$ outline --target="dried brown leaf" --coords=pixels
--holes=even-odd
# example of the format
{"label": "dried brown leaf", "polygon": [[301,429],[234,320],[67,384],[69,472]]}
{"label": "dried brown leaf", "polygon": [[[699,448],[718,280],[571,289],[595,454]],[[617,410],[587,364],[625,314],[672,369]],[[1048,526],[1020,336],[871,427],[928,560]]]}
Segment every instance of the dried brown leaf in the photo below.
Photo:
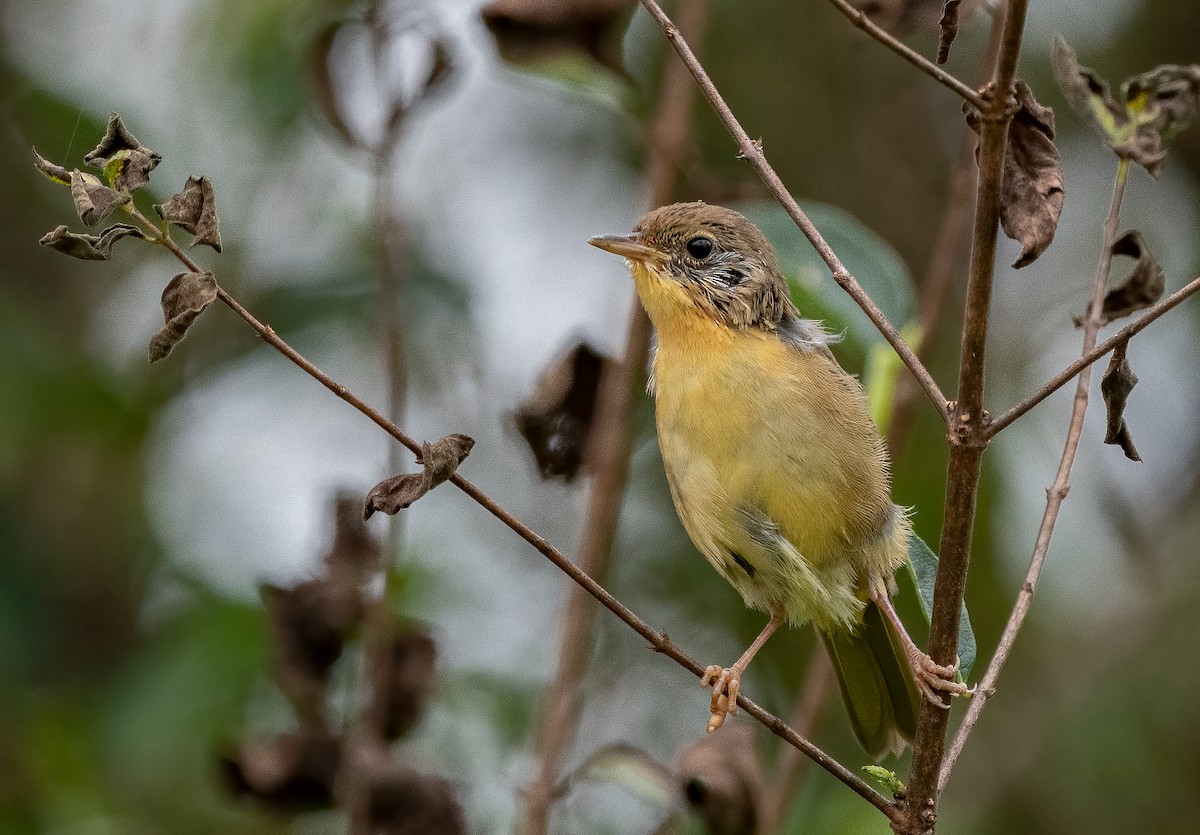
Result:
{"label": "dried brown leaf", "polygon": [[383,739],[394,740],[404,735],[415,726],[420,719],[432,689],[436,650],[434,642],[425,630],[412,629],[394,635],[375,675],[374,698],[376,702],[375,716],[379,719],[378,731]]}
{"label": "dried brown leaf", "polygon": [[474,444],[474,440],[462,434],[451,434],[440,439],[432,445],[427,442],[422,444],[422,453],[418,461],[424,467],[420,473],[398,475],[379,483],[369,492],[364,507],[363,516],[366,520],[377,511],[392,515],[407,507],[453,475],[459,465],[469,454]]}
{"label": "dried brown leaf", "polygon": [[149,346],[149,361],[153,363],[165,358],[184,337],[187,331],[198,317],[217,297],[217,284],[211,272],[186,272],[175,276],[163,291],[161,302],[164,314],[165,325],[152,339]]}
{"label": "dried brown leaf", "polygon": [[952,44],[958,33],[959,25],[959,17],[961,0],[945,0],[939,24],[939,40],[936,60],[937,64],[944,64],[948,60]]}
{"label": "dried brown leaf", "polygon": [[[852,5],[866,14],[872,22],[894,35],[902,36],[918,32],[925,32],[936,27],[941,28],[941,20],[946,15],[946,0],[851,0]],[[957,21],[966,21],[982,7],[982,0],[952,0],[958,4]]]}
{"label": "dried brown leaf", "polygon": [[1127,79],[1122,86],[1122,103],[1114,98],[1107,82],[1091,69],[1080,65],[1074,52],[1061,37],[1055,37],[1052,60],[1056,80],[1074,110],[1087,121],[1118,155],[1144,166],[1152,176],[1159,178],[1166,154],[1165,143],[1194,120],[1200,107],[1200,65],[1162,65],[1149,72]]}
{"label": "dried brown leaf", "polygon": [[462,810],[455,799],[453,786],[444,778],[423,774],[404,766],[391,765],[371,776],[367,814],[371,835],[466,835],[467,829]]}
{"label": "dried brown leaf", "polygon": [[111,112],[105,135],[95,149],[85,155],[84,162],[103,169],[105,163],[121,151],[139,151],[158,157],[159,155],[144,146],[127,130],[118,114]]}
{"label": "dried brown leaf", "polygon": [[1135,266],[1126,279],[1108,291],[1103,302],[1102,313],[1105,324],[1151,306],[1161,298],[1165,288],[1165,278],[1161,266],[1149,251],[1140,232],[1132,230],[1122,235],[1112,246],[1112,254],[1135,258]]}
{"label": "dried brown leaf", "polygon": [[555,359],[540,375],[531,394],[515,415],[516,427],[533,451],[542,478],[561,478],[569,482],[575,477],[585,460],[601,378],[610,361],[585,343],[579,343]]}
{"label": "dried brown leaf", "polygon": [[44,175],[51,180],[57,183],[65,185],[71,185],[71,172],[61,166],[51,162],[40,155],[35,147],[33,151],[35,167]]}
{"label": "dried brown leaf", "polygon": [[105,229],[99,236],[69,232],[68,226],[62,225],[48,233],[40,239],[40,244],[63,253],[82,260],[106,261],[111,259],[113,245],[122,238],[130,236],[144,240],[145,235],[139,228],[126,224],[115,224]]}
{"label": "dried brown leaf", "polygon": [[1127,341],[1120,344],[1114,351],[1102,379],[1100,387],[1106,406],[1107,425],[1104,443],[1119,445],[1128,459],[1135,461],[1142,461],[1135,447],[1123,413],[1129,396],[1138,381],[1126,358]]}
{"label": "dried brown leaf", "polygon": [[[1017,80],[1015,87],[1017,110],[1009,125],[1001,188],[1001,224],[1007,236],[1023,245],[1022,254],[1014,264],[1014,268],[1021,268],[1035,261],[1053,240],[1061,213],[1065,194],[1061,157],[1053,142],[1055,134],[1055,117],[1052,109],[1037,102],[1030,87],[1023,81]],[[976,131],[980,131],[981,117],[977,110],[967,106],[968,124]]]}
{"label": "dried brown leaf", "polygon": [[128,203],[131,199],[129,194],[106,186],[94,175],[75,170],[70,175],[71,193],[78,216],[89,227],[97,226],[116,209]]}
{"label": "dried brown leaf", "polygon": [[519,62],[549,57],[565,52],[582,51],[616,72],[624,74],[621,59],[620,40],[635,4],[632,0],[494,0],[481,11],[483,20],[495,40],[501,56],[510,61]]}
{"label": "dried brown leaf", "polygon": [[308,727],[301,731],[247,743],[235,752],[219,757],[226,786],[237,795],[252,798],[272,809],[289,812],[332,807],[334,787],[341,757],[340,742],[326,731]]}
{"label": "dried brown leaf", "polygon": [[186,182],[184,189],[164,204],[154,206],[154,210],[166,221],[181,228],[195,237],[191,246],[208,245],[220,254],[222,248],[215,202],[215,194],[211,181],[206,176],[190,176]]}
{"label": "dried brown leaf", "polygon": [[762,798],[763,776],[755,754],[753,734],[749,726],[727,725],[719,730],[700,738],[681,753],[677,771],[684,796],[705,818],[710,835],[743,835],[756,832]]}
{"label": "dried brown leaf", "polygon": [[123,192],[131,193],[149,183],[149,173],[155,169],[161,160],[160,155],[147,149],[120,150],[106,161],[103,168],[106,178],[113,187]]}

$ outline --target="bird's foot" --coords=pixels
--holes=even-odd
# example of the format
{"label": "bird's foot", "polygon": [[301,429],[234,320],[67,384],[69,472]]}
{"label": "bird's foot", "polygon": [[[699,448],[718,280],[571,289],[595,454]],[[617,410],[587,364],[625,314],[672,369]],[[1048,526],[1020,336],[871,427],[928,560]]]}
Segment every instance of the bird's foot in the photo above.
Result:
{"label": "bird's foot", "polygon": [[701,687],[712,688],[710,707],[711,715],[706,729],[710,733],[721,727],[728,716],[737,714],[737,700],[740,689],[740,679],[741,671],[736,667],[724,668],[717,665],[708,666],[700,680]]}
{"label": "bird's foot", "polygon": [[914,648],[909,650],[908,659],[914,675],[915,684],[925,699],[935,706],[944,709],[949,709],[950,705],[942,700],[941,693],[969,698],[976,692],[964,683],[956,680],[959,666],[958,660],[951,666],[936,664],[929,655]]}

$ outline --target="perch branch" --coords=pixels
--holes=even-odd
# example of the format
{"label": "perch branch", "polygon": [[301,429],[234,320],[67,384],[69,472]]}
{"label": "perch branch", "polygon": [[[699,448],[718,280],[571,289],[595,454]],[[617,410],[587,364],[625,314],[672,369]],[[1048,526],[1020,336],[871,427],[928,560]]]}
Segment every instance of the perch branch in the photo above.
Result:
{"label": "perch branch", "polygon": [[[930,655],[937,664],[956,663],[960,613],[963,601],[983,453],[986,446],[983,400],[985,355],[1000,206],[1000,190],[1011,113],[1010,103],[1029,0],[1011,0],[1005,6],[998,54],[982,116],[976,209],[962,333],[958,396],[951,415],[950,454],[943,522],[930,631]],[[899,835],[917,835],[933,829],[936,821],[937,784],[943,756],[950,711],[924,701],[920,713],[906,795],[892,829]]]}

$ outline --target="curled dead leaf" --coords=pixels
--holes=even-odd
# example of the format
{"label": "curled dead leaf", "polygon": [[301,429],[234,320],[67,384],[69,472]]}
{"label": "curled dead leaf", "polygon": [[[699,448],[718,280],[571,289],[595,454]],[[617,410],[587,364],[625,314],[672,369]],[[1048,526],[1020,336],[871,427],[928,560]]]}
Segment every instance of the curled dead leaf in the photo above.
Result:
{"label": "curled dead leaf", "polygon": [[220,254],[222,248],[215,202],[215,194],[211,181],[206,176],[190,176],[186,182],[183,190],[172,197],[167,203],[153,206],[154,210],[166,221],[195,236],[191,246],[208,245]]}
{"label": "curled dead leaf", "polygon": [[[892,34],[901,36],[942,27],[941,19],[946,17],[947,0],[851,0],[851,5],[865,13],[874,23]],[[982,0],[950,0],[958,5],[955,25],[957,29],[958,22],[967,20],[982,7]]]}
{"label": "curled dead leaf", "polygon": [[1124,341],[1114,350],[1102,379],[1100,387],[1106,407],[1106,433],[1104,441],[1107,444],[1119,445],[1127,458],[1134,461],[1142,461],[1135,447],[1126,421],[1123,414],[1129,395],[1139,380],[1129,365],[1126,355],[1128,341]]}
{"label": "curled dead leaf", "polygon": [[84,224],[90,227],[97,226],[116,209],[128,203],[131,199],[129,194],[106,186],[95,176],[75,169],[70,175],[71,193],[77,213]]}
{"label": "curled dead leaf", "polygon": [[[1021,268],[1035,261],[1053,241],[1063,205],[1065,194],[1061,157],[1053,141],[1055,134],[1055,117],[1052,109],[1037,102],[1029,85],[1019,79],[1015,85],[1017,111],[1009,124],[1001,187],[1001,224],[1007,236],[1021,244],[1024,251],[1012,267]],[[980,112],[967,105],[967,122],[974,131],[979,132],[981,123]]]}
{"label": "curled dead leaf", "polygon": [[127,224],[115,224],[105,229],[99,236],[69,232],[68,226],[60,225],[40,239],[40,244],[81,260],[111,260],[113,246],[118,240],[130,236],[141,239],[146,238],[141,229]]}
{"label": "curled dead leaf", "polygon": [[571,482],[585,461],[602,374],[611,362],[585,343],[579,343],[555,359],[539,376],[533,392],[515,414],[516,427],[533,451],[542,478],[560,478]]}
{"label": "curled dead leaf", "polygon": [[96,167],[103,168],[105,162],[122,151],[143,151],[150,154],[155,153],[141,144],[125,127],[119,115],[115,113],[110,113],[105,135],[97,146],[84,157],[85,162]]}
{"label": "curled dead leaf", "polygon": [[424,468],[418,473],[398,475],[379,483],[367,494],[362,517],[367,520],[376,510],[391,515],[409,506],[431,490],[451,477],[474,446],[474,440],[463,434],[450,434],[432,444],[422,443],[422,453],[418,461]]}
{"label": "curled dead leaf", "polygon": [[394,740],[404,735],[415,726],[420,719],[432,690],[436,651],[435,642],[424,629],[410,629],[393,635],[375,675],[373,697],[376,701],[375,715],[379,720],[378,731],[383,739]]}
{"label": "curled dead leaf", "polygon": [[404,766],[390,765],[378,769],[370,776],[367,814],[371,835],[466,835],[467,829],[462,810],[455,798],[453,785],[441,777],[423,774]]}
{"label": "curled dead leaf", "polygon": [[33,151],[35,167],[44,175],[51,180],[57,183],[65,185],[71,185],[71,172],[62,166],[53,163],[41,156],[34,147]]}
{"label": "curled dead leaf", "polygon": [[1141,233],[1131,229],[1115,241],[1111,250],[1114,255],[1132,257],[1136,262],[1133,269],[1125,280],[1108,291],[1103,302],[1102,313],[1105,324],[1151,306],[1162,297],[1165,287],[1165,277],[1161,266],[1149,251]]}
{"label": "curled dead leaf", "polygon": [[153,363],[165,358],[184,337],[187,331],[198,317],[218,296],[218,287],[212,272],[186,272],[175,276],[163,291],[161,303],[164,314],[165,325],[151,340],[149,347],[149,361]]}
{"label": "curled dead leaf", "polygon": [[333,791],[341,757],[340,742],[325,730],[306,728],[300,731],[246,743],[237,750],[219,758],[226,786],[237,795],[252,798],[266,806],[281,811],[295,811],[330,807],[333,803]]}
{"label": "curled dead leaf", "polygon": [[936,60],[937,64],[944,64],[948,60],[952,44],[958,33],[960,7],[962,0],[945,0],[939,23],[939,40]]}
{"label": "curled dead leaf", "polygon": [[571,51],[583,52],[619,74],[625,74],[621,62],[620,45],[621,37],[635,5],[631,0],[494,0],[482,9],[481,14],[497,45],[498,50],[504,59],[517,63],[544,58]]}
{"label": "curled dead leaf", "polygon": [[1144,166],[1151,175],[1158,179],[1166,154],[1165,143],[1194,120],[1200,107],[1200,65],[1162,65],[1149,72],[1127,79],[1122,86],[1122,102],[1114,97],[1107,82],[1091,69],[1080,65],[1074,51],[1061,37],[1056,36],[1052,53],[1052,64],[1056,80],[1073,109],[1088,122],[1118,155]]}

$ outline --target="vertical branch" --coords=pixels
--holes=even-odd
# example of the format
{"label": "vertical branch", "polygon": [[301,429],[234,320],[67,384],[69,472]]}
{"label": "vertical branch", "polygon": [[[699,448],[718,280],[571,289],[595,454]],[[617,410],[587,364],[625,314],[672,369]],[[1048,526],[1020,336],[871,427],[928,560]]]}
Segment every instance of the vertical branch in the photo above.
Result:
{"label": "vertical branch", "polygon": [[[982,459],[987,440],[983,406],[984,364],[999,218],[1001,178],[1011,112],[1010,97],[1020,51],[1028,0],[1010,0],[1005,7],[998,58],[991,79],[987,106],[982,115],[977,201],[963,325],[958,397],[951,414],[949,441],[951,446],[944,515],[930,634],[930,656],[939,664],[956,663],[959,617],[964,594]],[[900,835],[914,835],[932,830],[936,820],[937,778],[943,756],[949,711],[925,702],[919,717],[907,794],[893,828]]]}
{"label": "vertical branch", "polygon": [[[972,226],[970,209],[974,191],[978,136],[967,126],[963,124],[960,147],[951,174],[946,205],[936,234],[917,304],[919,331],[914,350],[922,361],[926,361],[930,347],[936,342],[961,255],[969,244]],[[915,379],[905,373],[898,379],[890,428],[887,433],[887,441],[894,460],[900,453],[911,427],[919,388]],[[986,74],[995,66],[1002,29],[997,21],[992,26],[981,70]]]}
{"label": "vertical branch", "polygon": [[[1073,407],[1064,449],[1053,485],[1047,492],[1046,508],[1040,524],[1030,564],[1023,584],[996,651],[979,686],[977,693],[954,737],[940,770],[937,787],[939,792],[943,789],[968,737],[974,728],[983,709],[995,691],[996,681],[1010,654],[1017,635],[1028,612],[1047,553],[1061,506],[1070,488],[1069,479],[1080,441],[1089,397],[1089,386],[1092,366],[1088,365],[1081,370],[1078,377]],[[1099,331],[1104,323],[1102,308],[1112,260],[1112,247],[1117,235],[1120,210],[1126,184],[1129,162],[1123,157],[1119,164],[1108,215],[1104,226],[1101,253],[1098,261],[1088,313],[1083,325],[1084,333],[1081,355],[1086,356],[1095,347]]]}
{"label": "vertical branch", "polygon": [[[633,440],[632,413],[643,384],[652,328],[636,297],[632,302],[622,361],[610,366],[602,378],[598,394],[594,433],[587,454],[594,474],[579,547],[578,565],[603,584],[608,571],[626,483]],[[545,835],[562,757],[574,739],[579,723],[581,703],[580,685],[592,647],[596,609],[585,590],[573,585],[568,598],[555,677],[545,693],[537,739],[538,771],[526,794],[524,835]],[[657,110],[649,129],[647,168],[651,189],[651,208],[671,201],[679,169],[690,148],[690,118],[693,86],[682,62],[667,60]],[[683,0],[680,26],[693,41],[701,39],[706,17],[706,0]]]}

